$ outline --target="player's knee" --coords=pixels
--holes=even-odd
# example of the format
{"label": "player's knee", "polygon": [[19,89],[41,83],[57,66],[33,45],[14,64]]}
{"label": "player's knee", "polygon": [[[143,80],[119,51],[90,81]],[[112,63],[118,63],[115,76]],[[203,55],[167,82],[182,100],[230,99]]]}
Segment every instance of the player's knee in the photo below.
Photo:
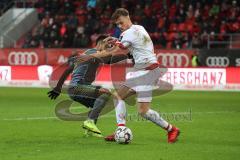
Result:
{"label": "player's knee", "polygon": [[122,100],[121,97],[116,93],[118,92],[113,92],[112,94],[114,99],[117,100]]}
{"label": "player's knee", "polygon": [[109,94],[103,94],[97,98],[95,102],[96,103],[104,107],[104,106],[107,102],[109,100],[110,96]]}
{"label": "player's knee", "polygon": [[69,88],[68,90],[68,94],[69,96],[72,100],[76,100],[76,94],[74,93],[74,89],[73,88]]}
{"label": "player's knee", "polygon": [[138,112],[139,115],[144,116],[148,110],[144,109],[139,109]]}
{"label": "player's knee", "polygon": [[139,103],[138,112],[141,116],[144,116],[149,109],[149,103]]}
{"label": "player's knee", "polygon": [[105,88],[100,88],[98,91],[100,95],[106,94],[110,95],[111,94],[110,90],[109,90]]}

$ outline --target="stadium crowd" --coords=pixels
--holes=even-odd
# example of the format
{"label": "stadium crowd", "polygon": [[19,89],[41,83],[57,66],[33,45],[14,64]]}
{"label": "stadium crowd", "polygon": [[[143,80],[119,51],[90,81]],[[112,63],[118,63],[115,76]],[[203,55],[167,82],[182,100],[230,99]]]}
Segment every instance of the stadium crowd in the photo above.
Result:
{"label": "stadium crowd", "polygon": [[153,0],[123,0],[119,1],[105,0],[36,0],[34,6],[38,11],[41,24],[37,27],[33,29],[31,33],[26,38],[23,47],[28,48],[42,47],[49,48],[84,48],[91,47],[94,43],[98,35],[102,33],[106,33],[116,37],[120,36],[120,31],[116,26],[111,23],[111,15],[116,8],[122,7],[128,9],[131,13],[134,24],[139,24],[144,26],[149,33],[153,41],[156,48],[174,48],[178,49],[183,48],[202,48],[206,47],[208,39],[220,41],[226,40],[230,37],[224,35],[228,33],[240,33],[240,6],[239,1],[233,0]]}

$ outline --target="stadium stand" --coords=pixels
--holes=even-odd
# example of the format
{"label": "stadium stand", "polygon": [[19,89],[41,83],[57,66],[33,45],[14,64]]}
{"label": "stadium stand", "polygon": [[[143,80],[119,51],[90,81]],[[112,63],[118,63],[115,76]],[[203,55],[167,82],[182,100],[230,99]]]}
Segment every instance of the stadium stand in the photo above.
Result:
{"label": "stadium stand", "polygon": [[[16,7],[33,7],[37,8],[41,24],[33,29],[25,38],[22,48],[86,48],[92,46],[98,34],[107,33],[113,36],[118,37],[120,33],[119,29],[111,23],[110,16],[115,9],[121,7],[127,8],[131,13],[134,24],[142,24],[150,34],[154,43],[156,48],[174,48],[178,49],[199,48],[204,48],[209,47],[209,40],[224,42],[233,38],[227,34],[234,34],[236,35],[240,33],[240,6],[239,1],[233,0],[201,0],[197,1],[189,0],[188,1],[182,0],[144,0],[140,1],[136,0],[121,1],[101,0],[42,0],[30,0],[26,1],[18,1]],[[235,39],[239,40],[239,36]]]}

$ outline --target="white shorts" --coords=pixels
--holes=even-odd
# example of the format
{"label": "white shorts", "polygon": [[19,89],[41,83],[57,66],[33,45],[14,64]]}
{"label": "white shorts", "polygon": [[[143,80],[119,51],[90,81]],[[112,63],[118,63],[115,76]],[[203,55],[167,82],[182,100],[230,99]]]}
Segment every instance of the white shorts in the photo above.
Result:
{"label": "white shorts", "polygon": [[160,75],[160,68],[156,68],[152,70],[137,70],[129,71],[126,75],[126,80],[124,84],[122,84],[130,88],[136,92],[137,94],[137,101],[140,102],[151,102],[152,100],[152,91],[156,86],[157,82],[159,81]]}

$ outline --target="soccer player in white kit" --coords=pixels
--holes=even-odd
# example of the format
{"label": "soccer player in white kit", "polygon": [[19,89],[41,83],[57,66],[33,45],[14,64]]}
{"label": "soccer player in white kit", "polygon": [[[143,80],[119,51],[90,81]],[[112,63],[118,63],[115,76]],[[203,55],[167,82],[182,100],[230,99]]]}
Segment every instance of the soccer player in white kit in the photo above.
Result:
{"label": "soccer player in white kit", "polygon": [[[152,100],[152,92],[153,88],[159,80],[160,74],[160,70],[156,55],[154,52],[154,49],[152,41],[149,35],[143,26],[137,25],[133,25],[129,16],[129,12],[123,8],[119,8],[112,14],[112,19],[120,29],[122,32],[119,39],[114,38],[110,37],[104,40],[109,43],[116,46],[114,50],[107,54],[117,55],[115,54],[126,54],[130,53],[132,55],[135,62],[134,66],[134,70],[131,74],[126,76],[127,78],[125,82],[118,89],[117,87],[116,96],[117,99],[115,103],[115,107],[117,122],[118,126],[125,126],[126,122],[126,109],[124,99],[134,94],[137,94],[138,110],[139,114],[143,117],[151,121],[157,125],[164,129],[168,132],[168,142],[173,144],[176,140],[180,132],[179,129],[170,124],[159,115],[159,113],[149,108]],[[110,141],[114,141],[114,134],[109,136],[105,137],[105,140]]]}

